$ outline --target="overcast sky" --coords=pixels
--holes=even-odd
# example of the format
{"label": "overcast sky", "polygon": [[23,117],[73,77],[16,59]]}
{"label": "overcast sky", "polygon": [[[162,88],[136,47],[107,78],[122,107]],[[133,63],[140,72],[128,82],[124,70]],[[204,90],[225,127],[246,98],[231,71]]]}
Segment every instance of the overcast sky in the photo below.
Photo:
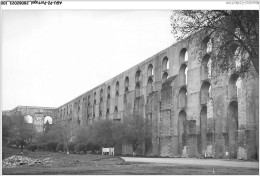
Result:
{"label": "overcast sky", "polygon": [[58,107],[100,84],[106,81],[164,49],[174,43],[174,39],[171,33],[170,18],[171,10],[3,10],[3,20],[2,73],[2,109],[7,110],[12,109],[19,105],[32,106]]}

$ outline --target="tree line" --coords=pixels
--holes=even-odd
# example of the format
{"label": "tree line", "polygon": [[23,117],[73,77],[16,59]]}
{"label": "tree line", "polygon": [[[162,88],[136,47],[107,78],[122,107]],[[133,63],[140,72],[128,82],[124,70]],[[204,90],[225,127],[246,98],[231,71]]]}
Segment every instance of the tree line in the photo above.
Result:
{"label": "tree line", "polygon": [[144,140],[151,139],[151,133],[148,132],[152,125],[139,113],[135,113],[123,119],[123,121],[103,120],[96,121],[86,126],[81,126],[76,129],[75,130],[70,119],[61,120],[53,124],[52,126],[44,129],[48,129],[41,133],[36,132],[33,125],[26,122],[25,119],[20,112],[15,115],[10,117],[5,115],[3,117],[3,144],[14,145],[21,148],[22,153],[25,146],[28,150],[35,151],[39,150],[72,153],[85,153],[89,152],[94,153],[100,153],[101,147],[122,147],[122,144],[127,144],[132,146],[133,155],[136,155],[137,148],[143,144],[144,144]]}

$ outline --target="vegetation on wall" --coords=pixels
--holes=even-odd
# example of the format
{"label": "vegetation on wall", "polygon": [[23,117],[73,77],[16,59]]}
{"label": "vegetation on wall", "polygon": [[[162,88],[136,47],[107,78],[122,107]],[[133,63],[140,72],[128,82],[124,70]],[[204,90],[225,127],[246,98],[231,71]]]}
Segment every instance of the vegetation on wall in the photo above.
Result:
{"label": "vegetation on wall", "polygon": [[[178,41],[190,36],[191,34],[195,35],[200,36],[202,31],[206,33],[210,39],[213,39],[213,47],[215,51],[217,51],[216,55],[212,61],[212,67],[219,68],[218,71],[225,72],[236,66],[229,63],[235,60],[241,63],[240,64],[236,71],[240,76],[244,76],[245,73],[251,71],[253,67],[255,71],[259,76],[259,10],[178,10],[173,12],[171,18],[172,34],[176,37]],[[203,44],[203,37],[200,42]],[[204,52],[199,51],[200,54]]]}

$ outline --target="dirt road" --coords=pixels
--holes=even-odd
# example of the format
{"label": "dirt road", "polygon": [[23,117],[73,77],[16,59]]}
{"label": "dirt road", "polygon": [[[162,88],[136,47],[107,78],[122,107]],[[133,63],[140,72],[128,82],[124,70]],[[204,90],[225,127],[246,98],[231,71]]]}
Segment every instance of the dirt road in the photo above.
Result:
{"label": "dirt road", "polygon": [[211,166],[215,166],[234,167],[255,168],[259,168],[259,162],[246,161],[236,160],[231,160],[211,159],[206,159],[186,158],[150,158],[130,157],[120,157],[123,159],[127,162],[135,162],[154,163],[159,163],[177,165],[194,165]]}

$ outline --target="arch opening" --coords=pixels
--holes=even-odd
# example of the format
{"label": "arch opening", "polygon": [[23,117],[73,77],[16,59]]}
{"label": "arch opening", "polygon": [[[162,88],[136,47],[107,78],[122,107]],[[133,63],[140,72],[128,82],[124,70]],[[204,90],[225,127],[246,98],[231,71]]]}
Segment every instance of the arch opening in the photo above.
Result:
{"label": "arch opening", "polygon": [[230,103],[228,107],[228,136],[229,142],[228,140],[229,150],[229,157],[233,159],[237,159],[238,147],[238,112],[238,105],[237,101],[234,101]]}
{"label": "arch opening", "polygon": [[167,57],[166,56],[163,58],[162,65],[162,71],[165,71],[169,69],[169,62]]}
{"label": "arch opening", "polygon": [[141,72],[142,71],[138,70],[135,75],[135,80],[136,82],[140,82],[141,81],[140,76],[141,78]]}
{"label": "arch opening", "polygon": [[178,129],[179,143],[178,150],[179,154],[181,154],[183,156],[187,155],[187,139],[188,141],[187,134],[187,123],[186,112],[183,110],[181,110],[178,116]]}
{"label": "arch opening", "polygon": [[166,72],[164,72],[162,78],[162,83],[164,83],[168,78],[168,73]]}
{"label": "arch opening", "polygon": [[106,105],[107,103],[107,108],[111,107],[110,106],[110,94],[108,94],[107,98],[107,102]]}
{"label": "arch opening", "polygon": [[119,107],[115,106],[114,113],[114,119],[118,119],[118,108]]}
{"label": "arch opening", "polygon": [[181,109],[186,107],[187,105],[187,92],[186,87],[185,89],[184,87],[180,89],[179,94],[179,106]]}
{"label": "arch opening", "polygon": [[187,74],[188,70],[186,64],[184,64],[180,67],[179,76],[179,82],[180,86],[185,85],[187,85]]}
{"label": "arch opening", "polygon": [[119,95],[119,82],[117,80],[116,85],[116,97],[120,96]]}
{"label": "arch opening", "polygon": [[24,118],[24,120],[25,122],[30,124],[33,123],[33,117],[29,115],[26,115]]}
{"label": "arch opening", "polygon": [[153,84],[152,86],[153,82],[153,80],[154,79],[150,78],[148,80],[147,86],[147,90],[148,94],[152,92],[153,90]]}
{"label": "arch opening", "polygon": [[153,65],[151,64],[149,64],[147,74],[148,72],[148,77],[154,76],[153,75]]}
{"label": "arch opening", "polygon": [[211,78],[212,68],[212,61],[210,55],[209,56],[208,54],[204,56],[201,63],[201,68],[202,80],[206,79],[210,79]]}
{"label": "arch opening", "polygon": [[184,48],[180,51],[179,58],[179,62],[181,63],[189,61],[188,60],[188,53],[186,48]]}
{"label": "arch opening", "polygon": [[110,89],[111,89],[109,85],[107,88],[107,94],[110,94]]}
{"label": "arch opening", "polygon": [[117,80],[116,85],[116,91],[120,90],[119,89],[119,82]]}
{"label": "arch opening", "polygon": [[129,87],[129,78],[128,75],[125,79],[125,87]]}
{"label": "arch opening", "polygon": [[106,114],[106,120],[109,120],[109,112],[110,114],[109,109],[107,109]]}
{"label": "arch opening", "polygon": [[208,99],[211,97],[211,86],[209,82],[207,81],[206,81],[202,84],[200,92],[200,104],[207,104]]}
{"label": "arch opening", "polygon": [[138,83],[136,83],[135,90],[135,95],[136,97],[140,97],[141,95],[140,84]]}
{"label": "arch opening", "polygon": [[238,98],[241,90],[242,80],[237,74],[232,74],[230,77],[228,85],[229,89],[228,88],[229,92],[229,98]]}
{"label": "arch opening", "polygon": [[53,120],[51,116],[46,116],[44,119],[44,123],[45,125],[48,121],[49,124],[52,124]]}
{"label": "arch opening", "polygon": [[103,96],[103,89],[101,89],[100,92],[100,100]]}

